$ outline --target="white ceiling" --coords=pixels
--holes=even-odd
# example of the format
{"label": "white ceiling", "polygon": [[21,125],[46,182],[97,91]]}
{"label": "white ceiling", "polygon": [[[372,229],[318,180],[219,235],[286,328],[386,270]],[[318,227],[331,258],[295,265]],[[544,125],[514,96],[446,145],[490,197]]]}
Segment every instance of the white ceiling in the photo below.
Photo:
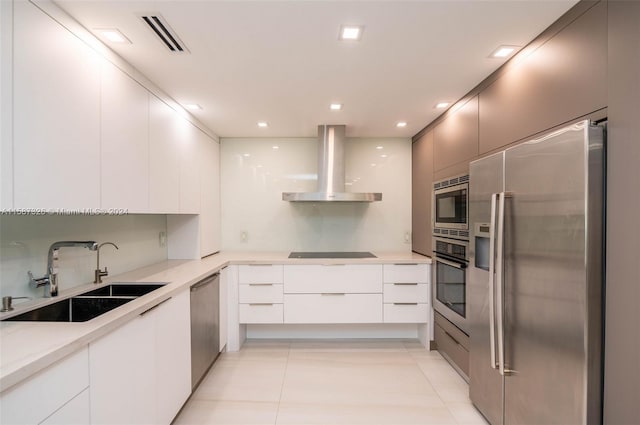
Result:
{"label": "white ceiling", "polygon": [[[110,44],[111,48],[179,102],[200,104],[203,110],[192,113],[220,137],[315,137],[317,124],[346,124],[349,137],[411,137],[443,111],[434,109],[436,103],[443,100],[456,101],[505,61],[487,57],[500,44],[525,45],[578,1],[574,0],[542,1],[267,1],[200,1],[56,0],[57,4],[92,32],[95,28],[118,27],[133,43],[129,45]],[[189,49],[191,54],[171,54],[138,16],[148,13],[161,14]],[[358,24],[366,26],[360,42],[337,41],[341,24]],[[338,112],[328,110],[331,102],[344,103],[344,109]],[[267,130],[256,127],[260,119],[269,122]],[[407,121],[405,129],[395,127],[397,121]]]}

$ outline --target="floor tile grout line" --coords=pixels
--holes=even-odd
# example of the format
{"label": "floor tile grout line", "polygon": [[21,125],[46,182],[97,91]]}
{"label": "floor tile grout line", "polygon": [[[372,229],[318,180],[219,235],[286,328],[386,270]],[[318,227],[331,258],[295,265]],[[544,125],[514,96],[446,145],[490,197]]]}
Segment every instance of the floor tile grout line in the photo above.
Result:
{"label": "floor tile grout line", "polygon": [[284,370],[279,398],[278,401],[278,405],[276,413],[276,416],[274,424],[275,425],[278,423],[278,417],[280,412],[280,408],[282,400],[282,396],[286,379],[286,376],[289,364],[289,360],[291,352],[292,347],[292,343],[290,340],[289,345],[287,352],[287,357]]}

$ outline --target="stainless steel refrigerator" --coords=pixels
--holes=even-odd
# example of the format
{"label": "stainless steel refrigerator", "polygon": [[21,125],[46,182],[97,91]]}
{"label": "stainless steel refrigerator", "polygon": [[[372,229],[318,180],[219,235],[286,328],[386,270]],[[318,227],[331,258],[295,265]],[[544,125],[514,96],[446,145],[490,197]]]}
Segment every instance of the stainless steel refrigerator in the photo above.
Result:
{"label": "stainless steel refrigerator", "polygon": [[602,389],[602,336],[604,177],[604,128],[583,121],[471,163],[470,168],[470,259],[468,280],[470,347],[470,399],[492,424],[601,424]]}

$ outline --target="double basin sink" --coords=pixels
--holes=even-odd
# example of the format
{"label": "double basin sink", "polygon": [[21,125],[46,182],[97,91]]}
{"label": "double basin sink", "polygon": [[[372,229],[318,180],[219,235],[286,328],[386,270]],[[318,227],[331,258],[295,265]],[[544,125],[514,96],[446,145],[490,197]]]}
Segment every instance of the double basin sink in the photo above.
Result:
{"label": "double basin sink", "polygon": [[90,320],[164,286],[164,283],[143,284],[129,283],[115,283],[86,292],[79,295],[56,302],[3,320],[4,321],[29,321],[52,322],[84,322]]}

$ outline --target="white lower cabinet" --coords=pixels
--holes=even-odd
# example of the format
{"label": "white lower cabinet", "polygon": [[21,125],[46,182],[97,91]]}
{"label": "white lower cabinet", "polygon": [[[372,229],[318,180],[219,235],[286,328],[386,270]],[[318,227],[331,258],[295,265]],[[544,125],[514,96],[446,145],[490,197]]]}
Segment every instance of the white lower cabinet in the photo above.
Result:
{"label": "white lower cabinet", "polygon": [[190,330],[189,291],[185,290],[153,307],[120,328],[89,345],[89,368],[91,380],[91,422],[97,424],[167,424],[171,422],[190,394]]}
{"label": "white lower cabinet", "polygon": [[283,304],[265,303],[252,303],[248,304],[239,304],[239,323],[244,324],[274,324],[283,323]]}
{"label": "white lower cabinet", "polygon": [[238,292],[239,308],[238,315],[240,324],[283,324],[283,265],[255,264],[239,266],[239,279]]}
{"label": "white lower cabinet", "polygon": [[75,398],[89,387],[88,358],[88,351],[86,347],[63,359],[55,364],[0,394],[0,424],[26,424],[55,423],[56,413],[60,412],[59,417],[79,418],[89,407],[88,398]]}
{"label": "white lower cabinet", "polygon": [[44,421],[40,423],[43,425],[85,425],[91,423],[90,412],[90,390],[87,388],[50,416]]}
{"label": "white lower cabinet", "polygon": [[154,362],[152,361],[154,354],[154,322],[147,317],[140,316],[95,342],[89,345],[90,356],[91,398],[91,418],[93,424],[147,424],[156,423],[155,402]]}
{"label": "white lower cabinet", "polygon": [[284,323],[297,324],[363,323],[382,323],[382,294],[358,294],[336,293],[324,293],[320,294],[284,294]]}
{"label": "white lower cabinet", "polygon": [[428,323],[430,315],[430,267],[426,264],[390,264],[383,267],[384,281],[383,293],[384,305],[384,323]]}
{"label": "white lower cabinet", "polygon": [[156,337],[155,350],[156,360],[154,373],[156,378],[157,406],[157,423],[168,424],[174,419],[191,392],[191,349],[190,316],[190,293],[188,289],[174,295],[173,298],[148,313],[155,321],[155,333]]}
{"label": "white lower cabinet", "polygon": [[422,303],[384,303],[384,323],[427,323],[429,315],[429,305]]}

